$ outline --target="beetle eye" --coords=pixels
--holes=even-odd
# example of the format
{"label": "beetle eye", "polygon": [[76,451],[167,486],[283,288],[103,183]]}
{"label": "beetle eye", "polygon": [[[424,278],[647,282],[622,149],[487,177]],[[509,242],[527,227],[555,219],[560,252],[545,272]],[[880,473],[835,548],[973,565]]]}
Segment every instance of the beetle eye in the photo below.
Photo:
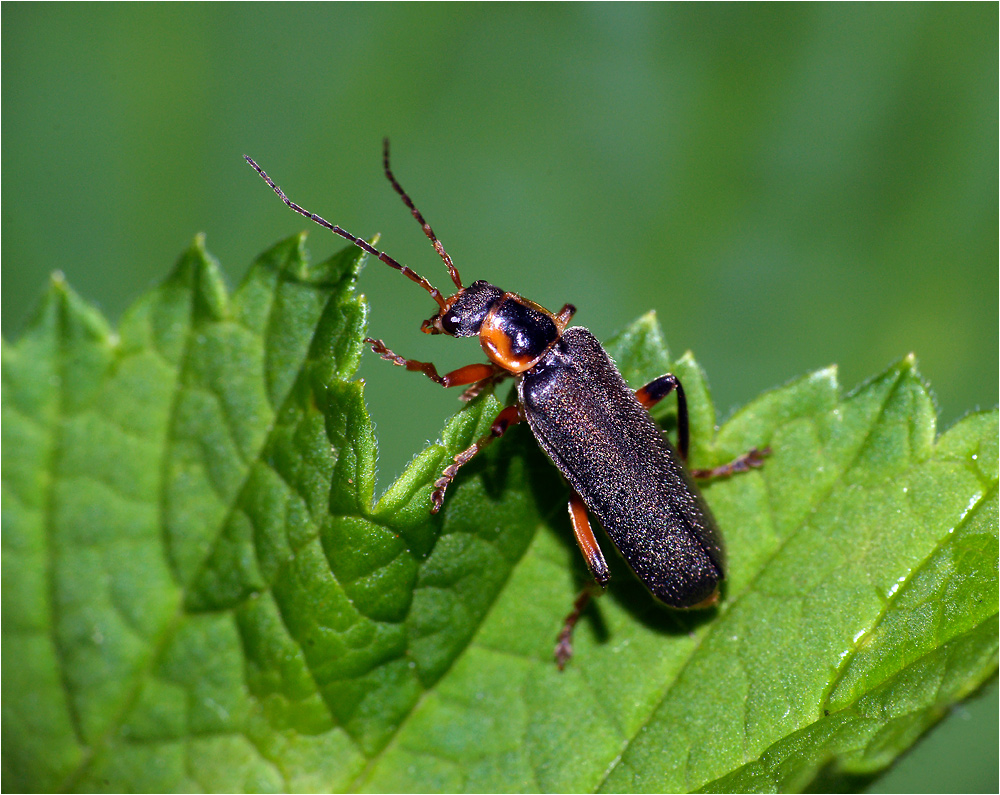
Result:
{"label": "beetle eye", "polygon": [[441,317],[441,325],[444,331],[448,334],[454,336],[459,329],[460,320],[457,314],[450,310]]}

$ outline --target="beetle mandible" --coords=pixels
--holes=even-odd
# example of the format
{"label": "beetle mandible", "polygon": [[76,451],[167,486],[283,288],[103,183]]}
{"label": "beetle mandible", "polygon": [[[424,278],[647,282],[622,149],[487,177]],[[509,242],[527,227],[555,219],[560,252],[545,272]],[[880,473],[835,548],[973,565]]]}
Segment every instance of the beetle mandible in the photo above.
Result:
{"label": "beetle mandible", "polygon": [[[420,326],[424,333],[478,338],[490,362],[471,364],[441,375],[432,363],[406,359],[387,348],[381,340],[366,338],[375,353],[393,363],[423,374],[443,387],[467,386],[462,398],[469,399],[510,376],[516,380],[517,402],[500,411],[488,434],[457,455],[433,485],[431,513],[441,510],[446,490],[462,466],[514,424],[526,420],[538,443],[570,485],[569,513],[576,540],[597,585],[602,589],[611,577],[587,514],[595,516],[636,575],[657,599],[674,608],[709,607],[717,602],[725,565],[721,534],[693,479],[723,477],[761,465],[769,450],[755,448],[727,465],[707,470],[688,470],[685,466],[689,441],[687,404],[683,387],[674,374],[664,374],[633,392],[599,341],[584,326],[566,328],[576,309],[567,303],[556,314],[527,299],[479,279],[465,288],[453,261],[390,169],[388,140],[384,140],[383,171],[441,257],[457,290],[447,297],[416,272],[334,224],[292,202],[248,155],[245,159],[289,208],[344,238],[420,285],[438,305],[438,311]],[[558,637],[554,655],[560,670],[572,654],[572,630],[595,591],[589,582],[575,601]],[[648,414],[648,409],[672,392],[677,394],[678,445],[676,451]]]}

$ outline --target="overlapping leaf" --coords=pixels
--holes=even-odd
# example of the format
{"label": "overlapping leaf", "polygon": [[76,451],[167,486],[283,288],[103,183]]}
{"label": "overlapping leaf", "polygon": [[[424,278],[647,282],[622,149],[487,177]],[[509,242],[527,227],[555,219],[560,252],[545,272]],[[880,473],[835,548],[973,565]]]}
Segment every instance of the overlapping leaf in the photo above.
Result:
{"label": "overlapping leaf", "polygon": [[[448,457],[484,431],[500,406],[490,395],[469,403],[376,504],[373,499],[376,446],[355,372],[361,353],[366,307],[352,292],[361,258],[350,250],[319,266],[308,266],[296,238],[265,253],[231,297],[198,241],[167,281],[132,308],[116,332],[56,278],[26,334],[3,352],[3,764],[11,789],[711,790],[800,789],[822,775],[864,775],[887,765],[948,707],[995,671],[997,650],[997,415],[973,413],[936,440],[933,405],[909,357],[843,399],[831,369],[811,374],[757,399],[715,432],[715,416],[702,373],[688,354],[672,364],[690,393],[694,464],[709,466],[766,443],[775,451],[763,469],[710,485],[705,490],[726,536],[730,562],[724,602],[709,613],[681,614],[658,608],[616,560],[612,587],[579,627],[576,656],[562,675],[550,660],[554,637],[585,572],[571,543],[561,481],[521,426],[465,469],[439,517],[428,514],[430,485]],[[637,386],[671,365],[654,318],[648,315],[608,346]]]}

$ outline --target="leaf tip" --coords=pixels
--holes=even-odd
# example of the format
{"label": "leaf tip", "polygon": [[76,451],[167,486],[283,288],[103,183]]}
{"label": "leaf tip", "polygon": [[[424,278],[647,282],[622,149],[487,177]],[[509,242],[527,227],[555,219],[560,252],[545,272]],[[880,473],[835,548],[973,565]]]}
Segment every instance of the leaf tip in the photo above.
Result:
{"label": "leaf tip", "polygon": [[680,363],[689,364],[694,366],[698,366],[693,353],[692,349],[687,349],[676,361],[676,363]]}
{"label": "leaf tip", "polygon": [[206,234],[200,232],[194,235],[190,244],[180,257],[165,282],[186,285],[194,290],[194,308],[197,316],[220,320],[228,315],[228,293],[226,289],[219,264],[206,249]]}
{"label": "leaf tip", "polygon": [[32,318],[28,324],[27,331],[43,327],[47,327],[59,334],[79,335],[103,344],[117,345],[117,336],[99,309],[83,299],[73,290],[64,273],[59,269],[50,274],[48,289],[45,292]]}

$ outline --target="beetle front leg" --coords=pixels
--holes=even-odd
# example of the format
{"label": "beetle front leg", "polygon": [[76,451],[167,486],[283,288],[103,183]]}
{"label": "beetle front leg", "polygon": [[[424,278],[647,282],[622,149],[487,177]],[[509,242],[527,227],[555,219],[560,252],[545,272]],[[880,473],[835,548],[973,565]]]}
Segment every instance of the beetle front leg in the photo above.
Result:
{"label": "beetle front leg", "polygon": [[521,421],[520,404],[515,404],[507,407],[499,413],[491,426],[490,433],[475,442],[465,450],[455,456],[452,463],[443,471],[441,476],[434,484],[434,488],[431,497],[433,503],[431,513],[438,513],[442,505],[447,488],[455,478],[460,468],[469,461],[489,443],[503,435],[509,427]]}
{"label": "beetle front leg", "polygon": [[476,385],[480,382],[491,382],[497,374],[498,369],[495,365],[483,363],[470,364],[447,373],[443,376],[438,374],[437,369],[432,363],[406,359],[389,350],[381,340],[366,338],[365,341],[371,344],[373,351],[384,359],[411,371],[424,373],[428,378],[444,387],[450,387],[471,384]]}

